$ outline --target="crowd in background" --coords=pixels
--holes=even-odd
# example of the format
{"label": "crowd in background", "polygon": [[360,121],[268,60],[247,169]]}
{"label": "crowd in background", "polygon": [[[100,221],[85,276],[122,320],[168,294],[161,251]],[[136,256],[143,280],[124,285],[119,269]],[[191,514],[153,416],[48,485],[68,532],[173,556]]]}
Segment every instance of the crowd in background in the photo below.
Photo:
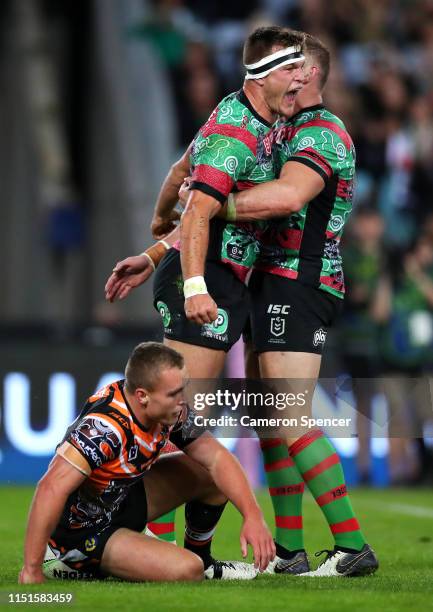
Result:
{"label": "crowd in background", "polygon": [[355,379],[353,388],[359,413],[358,428],[360,443],[359,468],[364,479],[368,479],[369,462],[368,441],[372,399],[379,389],[379,384],[367,384],[364,379],[383,377],[390,410],[390,456],[391,478],[394,483],[415,482],[427,472],[428,452],[424,444],[408,439],[425,431],[432,416],[430,399],[417,390],[414,381],[429,373],[433,364],[433,0],[355,0],[349,4],[340,0],[275,0],[205,3],[194,0],[156,0],[147,23],[138,25],[132,34],[149,38],[159,51],[168,69],[177,105],[179,150],[185,148],[223,95],[239,88],[244,72],[240,61],[242,45],[246,35],[257,25],[277,23],[306,31],[321,38],[332,51],[332,70],[325,93],[325,104],[343,119],[355,143],[357,154],[357,182],[353,215],[344,240],[343,257],[347,288],[346,308],[338,332],[337,346],[343,368]]}
{"label": "crowd in background", "polygon": [[[433,367],[433,0],[236,0],[203,1],[199,0],[141,0],[147,16],[129,27],[124,39],[151,44],[161,60],[171,87],[176,117],[178,152],[182,153],[223,95],[240,88],[244,74],[240,56],[244,39],[256,26],[276,24],[303,30],[319,37],[332,51],[332,69],[324,95],[327,107],[343,119],[355,143],[357,154],[357,179],[353,213],[346,230],[342,250],[347,289],[345,311],[335,337],[341,368],[354,378],[353,389],[359,414],[358,429],[360,444],[359,469],[367,479],[369,468],[369,427],[373,398],[379,389],[381,377],[391,381],[385,390],[390,403],[390,474],[394,483],[418,481],[433,466],[428,451],[429,427],[432,423],[431,400],[414,384],[430,373]],[[39,79],[35,106],[52,136],[52,121],[63,122],[63,138],[43,138],[43,147],[62,142],[70,157],[69,179],[86,202],[90,181],[86,151],[89,120],[89,49],[94,49],[96,3],[85,0],[34,0],[45,35],[31,53],[45,61],[45,70],[38,69]],[[82,249],[85,239],[81,219],[82,207],[76,205],[74,189],[68,191],[68,207],[48,207],[52,213],[48,234],[59,279],[65,277],[61,254],[73,248]],[[17,37],[7,31],[7,17],[18,4],[11,0],[0,12],[0,32],[3,44]],[[53,77],[52,96],[42,96],[40,74]],[[41,159],[59,166],[58,156],[44,154]],[[377,379],[375,384],[365,384],[364,378]],[[92,310],[93,322],[98,320],[97,310]],[[90,201],[85,213],[92,214]]]}

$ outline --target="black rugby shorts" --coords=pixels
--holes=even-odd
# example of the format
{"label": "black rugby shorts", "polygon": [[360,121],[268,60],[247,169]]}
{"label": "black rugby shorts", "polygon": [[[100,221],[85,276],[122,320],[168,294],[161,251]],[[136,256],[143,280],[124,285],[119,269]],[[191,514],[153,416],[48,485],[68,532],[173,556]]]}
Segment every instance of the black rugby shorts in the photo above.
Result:
{"label": "black rugby shorts", "polygon": [[298,281],[268,273],[254,270],[251,276],[249,285],[251,304],[251,329],[244,337],[248,338],[250,332],[254,351],[258,352],[277,351],[322,354],[329,328],[333,323],[342,309],[343,300],[320,289],[302,284]]}
{"label": "black rugby shorts", "polygon": [[166,338],[194,345],[220,350],[228,351],[239,338],[249,316],[249,295],[248,288],[235,275],[223,262],[207,261],[205,269],[205,280],[209,294],[214,300],[218,307],[218,318],[211,324],[199,325],[188,320],[184,311],[184,304],[183,283],[179,251],[172,247],[166,254],[158,266],[154,278],[154,306],[160,313]]}

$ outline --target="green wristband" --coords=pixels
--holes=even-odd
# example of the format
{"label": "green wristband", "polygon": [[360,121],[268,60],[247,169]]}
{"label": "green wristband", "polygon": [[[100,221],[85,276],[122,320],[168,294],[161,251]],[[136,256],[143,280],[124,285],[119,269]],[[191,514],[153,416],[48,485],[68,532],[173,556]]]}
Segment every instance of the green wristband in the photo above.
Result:
{"label": "green wristband", "polygon": [[236,221],[236,212],[235,197],[233,193],[230,193],[227,199],[227,205],[226,220],[228,221],[232,221],[232,222]]}

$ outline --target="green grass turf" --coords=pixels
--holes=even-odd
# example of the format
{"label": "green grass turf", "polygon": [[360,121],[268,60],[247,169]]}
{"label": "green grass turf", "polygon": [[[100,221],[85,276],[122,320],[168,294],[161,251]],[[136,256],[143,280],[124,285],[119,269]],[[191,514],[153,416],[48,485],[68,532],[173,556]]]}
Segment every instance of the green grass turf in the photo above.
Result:
{"label": "green grass turf", "polygon": [[[397,611],[420,606],[420,610],[433,609],[433,492],[425,490],[381,490],[359,489],[352,492],[352,500],[368,542],[375,548],[380,560],[380,568],[376,575],[363,578],[343,579],[339,578],[313,579],[282,576],[260,576],[254,581],[242,583],[206,582],[199,584],[135,584],[115,581],[87,583],[48,583],[36,586],[18,586],[16,580],[22,561],[22,547],[26,516],[33,489],[26,487],[0,487],[0,604],[5,603],[8,592],[72,592],[74,596],[73,610],[107,610],[202,611],[235,612],[271,610],[276,612],[318,610],[325,612],[334,610],[377,611]],[[214,543],[214,555],[221,559],[240,558],[238,539],[240,518],[234,508],[228,507],[222,519]],[[310,496],[306,493],[304,505],[305,514],[306,548],[310,552],[333,547],[325,522]],[[272,509],[267,493],[260,493],[259,498],[268,520],[272,525]],[[178,541],[181,541],[183,511],[178,511]],[[14,604],[4,608],[34,609],[35,605]],[[66,607],[55,604],[49,606],[37,605],[39,609]],[[311,554],[314,566],[320,561]]]}

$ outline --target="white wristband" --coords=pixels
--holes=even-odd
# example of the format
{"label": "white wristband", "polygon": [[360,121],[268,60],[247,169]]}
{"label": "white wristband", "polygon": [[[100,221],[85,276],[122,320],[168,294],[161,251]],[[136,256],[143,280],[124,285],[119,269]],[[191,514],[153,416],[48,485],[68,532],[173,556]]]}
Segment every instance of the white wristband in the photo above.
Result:
{"label": "white wristband", "polygon": [[184,281],[184,287],[183,285],[185,299],[197,295],[204,294],[208,293],[206,285],[203,276],[196,276],[188,279]]}

